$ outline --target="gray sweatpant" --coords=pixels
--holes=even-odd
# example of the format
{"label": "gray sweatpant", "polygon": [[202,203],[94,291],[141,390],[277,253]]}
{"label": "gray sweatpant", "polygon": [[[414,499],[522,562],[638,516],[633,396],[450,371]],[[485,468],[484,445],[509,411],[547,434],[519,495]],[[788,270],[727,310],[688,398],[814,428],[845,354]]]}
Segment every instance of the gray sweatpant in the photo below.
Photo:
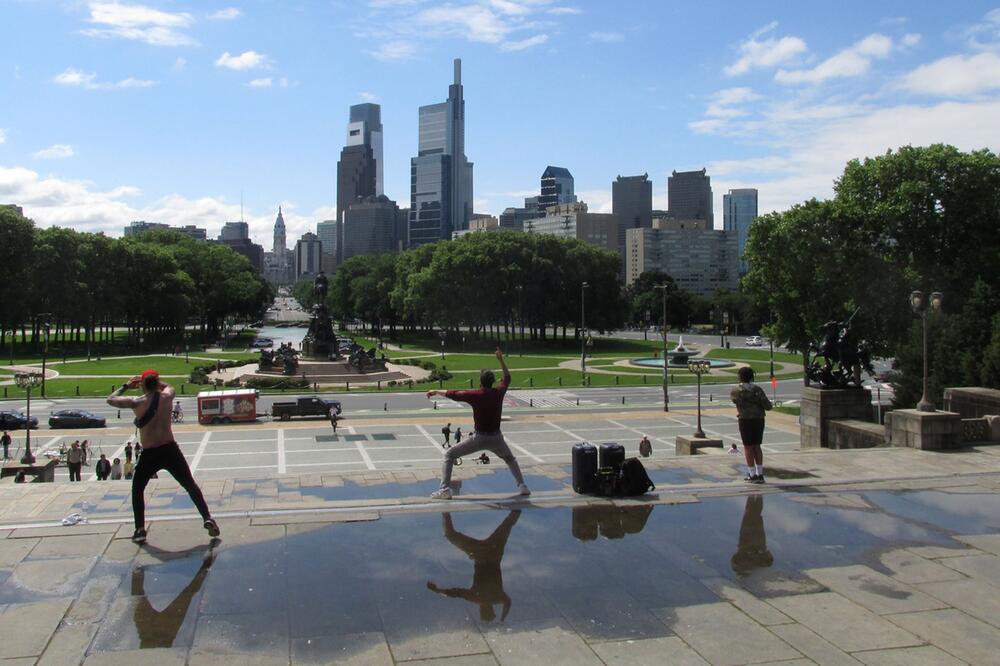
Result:
{"label": "gray sweatpant", "polygon": [[459,458],[485,450],[492,452],[507,464],[518,485],[523,484],[524,480],[518,462],[505,441],[501,432],[497,431],[496,433],[485,433],[475,432],[465,441],[446,450],[443,466],[441,488],[450,487],[454,461]]}

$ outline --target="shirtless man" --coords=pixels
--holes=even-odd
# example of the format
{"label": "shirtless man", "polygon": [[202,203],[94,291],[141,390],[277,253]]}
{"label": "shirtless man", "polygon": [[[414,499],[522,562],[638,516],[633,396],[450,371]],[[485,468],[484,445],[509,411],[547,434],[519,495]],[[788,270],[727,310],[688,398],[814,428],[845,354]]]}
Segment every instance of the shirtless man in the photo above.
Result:
{"label": "shirtless man", "polygon": [[[125,383],[108,397],[107,401],[112,407],[132,409],[135,415],[135,424],[139,431],[143,454],[138,458],[132,481],[132,498],[135,526],[132,540],[138,544],[146,541],[144,491],[149,480],[161,469],[168,471],[187,492],[204,520],[204,527],[212,538],[219,536],[221,530],[211,516],[201,490],[193,479],[189,466],[174,438],[171,426],[171,404],[175,397],[175,389],[161,382],[157,371],[149,369]],[[126,390],[141,388],[144,394],[140,397],[129,397],[122,395]]]}

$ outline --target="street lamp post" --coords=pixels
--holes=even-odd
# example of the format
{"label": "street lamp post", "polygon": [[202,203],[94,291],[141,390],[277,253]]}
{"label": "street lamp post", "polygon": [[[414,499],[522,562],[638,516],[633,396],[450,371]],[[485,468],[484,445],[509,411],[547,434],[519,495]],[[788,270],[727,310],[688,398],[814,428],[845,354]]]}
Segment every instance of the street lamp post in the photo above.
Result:
{"label": "street lamp post", "polygon": [[190,331],[185,331],[184,335],[185,345],[185,362],[189,364],[190,336],[191,338]]}
{"label": "street lamp post", "polygon": [[441,340],[441,358],[443,362],[445,358],[445,340],[448,333],[443,329],[439,331],[439,336]]}
{"label": "street lamp post", "polygon": [[663,374],[662,378],[663,388],[663,411],[668,413],[669,409],[668,383],[669,379],[668,374],[669,357],[668,353],[667,322],[666,316],[667,290],[667,284],[656,285],[655,289],[662,290],[662,319],[661,326],[663,342]]}
{"label": "street lamp post", "polygon": [[581,345],[581,365],[582,381],[585,386],[586,383],[586,337],[585,314],[585,290],[589,287],[589,283],[585,281],[581,283],[581,323],[580,327]]}
{"label": "street lamp post", "polygon": [[943,293],[934,291],[930,294],[929,303],[922,291],[916,290],[910,294],[910,303],[913,311],[921,316],[922,324],[923,368],[923,389],[922,396],[916,407],[919,412],[932,412],[936,411],[934,404],[929,398],[928,381],[928,353],[927,330],[927,316],[928,310],[940,311],[943,300]]}
{"label": "street lamp post", "polygon": [[516,285],[515,289],[516,289],[518,297],[518,310],[519,322],[520,336],[518,348],[519,356],[523,356],[524,336],[524,321],[522,301],[523,285]]}
{"label": "street lamp post", "polygon": [[26,392],[26,422],[25,427],[26,431],[25,452],[20,461],[23,464],[34,464],[36,460],[31,451],[31,391],[42,384],[43,376],[36,373],[17,373],[15,376],[15,384]]}
{"label": "street lamp post", "polygon": [[726,348],[726,337],[728,337],[729,316],[729,312],[723,312],[723,337],[722,346]]}
{"label": "street lamp post", "polygon": [[702,429],[701,420],[701,376],[710,371],[710,364],[709,360],[700,359],[696,360],[689,360],[688,365],[689,371],[697,376],[697,428],[694,436],[697,438],[705,438],[706,436]]}
{"label": "street lamp post", "polygon": [[50,315],[46,314],[44,315],[40,315],[43,319],[44,337],[42,359],[41,392],[41,397],[46,397],[46,390],[45,381],[47,357],[50,331],[50,322],[48,318]]}

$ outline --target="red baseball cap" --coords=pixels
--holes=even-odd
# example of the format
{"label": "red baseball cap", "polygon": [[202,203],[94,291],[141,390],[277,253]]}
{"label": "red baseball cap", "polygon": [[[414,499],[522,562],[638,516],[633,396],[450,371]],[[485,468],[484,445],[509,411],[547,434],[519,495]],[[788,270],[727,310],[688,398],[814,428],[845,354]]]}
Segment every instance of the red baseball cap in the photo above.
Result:
{"label": "red baseball cap", "polygon": [[153,369],[146,369],[141,375],[141,380],[144,384],[148,377],[152,377],[158,380],[159,376],[157,371]]}

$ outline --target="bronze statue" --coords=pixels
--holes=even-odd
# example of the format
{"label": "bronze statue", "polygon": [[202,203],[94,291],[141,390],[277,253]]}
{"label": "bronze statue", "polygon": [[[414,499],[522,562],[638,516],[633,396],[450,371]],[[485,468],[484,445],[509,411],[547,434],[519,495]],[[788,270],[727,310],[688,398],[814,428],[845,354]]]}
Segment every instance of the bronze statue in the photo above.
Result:
{"label": "bronze statue", "polygon": [[320,271],[314,281],[314,295],[317,303],[323,303],[325,302],[328,290],[328,279],[323,271]]}
{"label": "bronze statue", "polygon": [[851,332],[851,322],[858,311],[856,310],[846,322],[840,322],[832,320],[827,322],[820,328],[821,340],[820,344],[811,344],[810,349],[813,353],[811,362],[806,369],[806,374],[809,379],[824,388],[860,388],[862,384],[861,371],[865,370],[870,376],[874,374],[869,351],[864,341],[856,342]]}

